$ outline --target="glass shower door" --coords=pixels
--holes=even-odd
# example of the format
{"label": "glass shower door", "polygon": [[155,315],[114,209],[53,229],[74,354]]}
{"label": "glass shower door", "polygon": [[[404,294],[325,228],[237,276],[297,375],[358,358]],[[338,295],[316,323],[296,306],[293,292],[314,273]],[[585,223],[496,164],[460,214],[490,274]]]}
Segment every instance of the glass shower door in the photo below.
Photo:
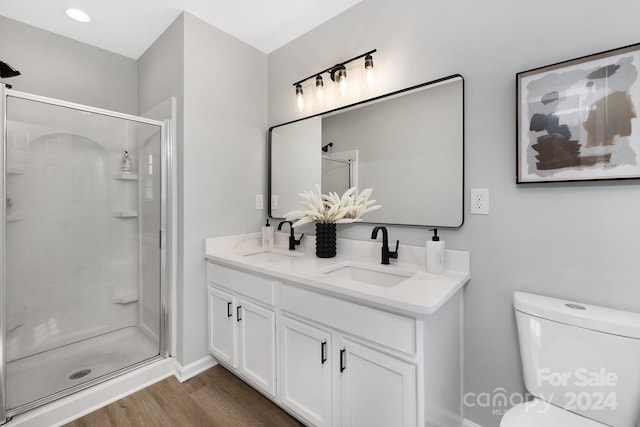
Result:
{"label": "glass shower door", "polygon": [[163,229],[162,147],[163,127],[161,122],[75,105],[7,90],[6,104],[4,236],[5,240],[4,323],[4,348],[5,406],[7,414],[18,413],[104,380],[158,357],[163,353],[161,233]]}

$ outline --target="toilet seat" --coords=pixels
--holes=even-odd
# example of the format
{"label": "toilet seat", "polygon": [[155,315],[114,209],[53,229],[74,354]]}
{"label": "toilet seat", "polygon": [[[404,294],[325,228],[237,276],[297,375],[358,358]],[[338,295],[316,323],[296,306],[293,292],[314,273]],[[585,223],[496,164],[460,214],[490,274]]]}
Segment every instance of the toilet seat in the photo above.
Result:
{"label": "toilet seat", "polygon": [[532,400],[515,406],[509,410],[503,417],[500,423],[500,427],[603,427],[607,427],[606,425],[565,410],[536,398]]}

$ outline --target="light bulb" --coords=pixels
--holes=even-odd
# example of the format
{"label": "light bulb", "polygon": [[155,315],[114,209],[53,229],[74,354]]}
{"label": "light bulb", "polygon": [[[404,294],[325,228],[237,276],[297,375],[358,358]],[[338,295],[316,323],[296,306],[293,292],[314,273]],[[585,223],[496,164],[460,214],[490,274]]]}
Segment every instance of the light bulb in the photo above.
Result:
{"label": "light bulb", "polygon": [[302,112],[304,108],[304,102],[303,97],[302,95],[298,95],[297,98],[297,106],[298,112]]}
{"label": "light bulb", "polygon": [[345,94],[347,90],[347,85],[346,78],[342,78],[339,82],[340,90],[342,94]]}
{"label": "light bulb", "polygon": [[365,69],[365,79],[366,83],[369,88],[373,87],[375,83],[375,74],[373,70],[374,69],[368,68],[370,69]]}

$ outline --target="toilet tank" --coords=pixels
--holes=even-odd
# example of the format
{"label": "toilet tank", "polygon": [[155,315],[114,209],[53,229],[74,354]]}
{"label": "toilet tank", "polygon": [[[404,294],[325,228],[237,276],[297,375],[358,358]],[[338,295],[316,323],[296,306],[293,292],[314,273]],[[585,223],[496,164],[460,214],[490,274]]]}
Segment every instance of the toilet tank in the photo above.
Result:
{"label": "toilet tank", "polygon": [[514,301],[524,379],[527,390],[540,399],[599,422],[616,427],[635,427],[640,411],[640,314],[633,313],[526,293],[515,292]]}

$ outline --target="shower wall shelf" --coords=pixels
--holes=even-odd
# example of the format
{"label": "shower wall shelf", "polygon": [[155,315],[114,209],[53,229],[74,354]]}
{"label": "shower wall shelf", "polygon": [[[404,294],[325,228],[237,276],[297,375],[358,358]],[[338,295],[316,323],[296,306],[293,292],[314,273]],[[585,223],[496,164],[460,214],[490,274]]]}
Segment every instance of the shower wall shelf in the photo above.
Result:
{"label": "shower wall shelf", "polygon": [[112,216],[118,218],[134,218],[138,217],[138,212],[136,211],[117,211],[112,213]]}
{"label": "shower wall shelf", "polygon": [[130,181],[134,181],[138,179],[138,175],[136,174],[130,174],[123,173],[116,175],[112,178],[115,180]]}
{"label": "shower wall shelf", "polygon": [[24,174],[24,169],[25,168],[8,166],[6,169],[6,173],[9,175],[20,175]]}
{"label": "shower wall shelf", "polygon": [[133,293],[129,294],[125,294],[115,295],[112,298],[112,302],[115,304],[126,304],[138,301],[138,297],[137,293]]}
{"label": "shower wall shelf", "polygon": [[22,215],[18,215],[10,214],[6,216],[6,222],[15,222],[23,220],[25,217]]}

